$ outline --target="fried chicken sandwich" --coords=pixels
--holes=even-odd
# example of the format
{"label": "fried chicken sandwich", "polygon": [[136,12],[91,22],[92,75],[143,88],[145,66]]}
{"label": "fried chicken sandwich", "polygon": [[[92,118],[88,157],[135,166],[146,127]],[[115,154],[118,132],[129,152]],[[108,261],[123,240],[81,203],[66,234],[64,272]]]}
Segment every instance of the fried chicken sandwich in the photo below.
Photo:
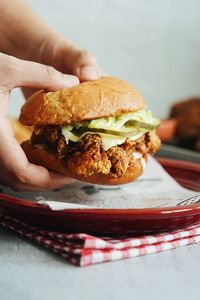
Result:
{"label": "fried chicken sandwich", "polygon": [[29,98],[21,109],[20,120],[24,125],[34,126],[34,128],[31,139],[23,143],[22,146],[30,162],[43,166],[50,170],[69,176],[82,181],[98,184],[113,185],[128,183],[134,180],[140,176],[145,168],[147,159],[147,152],[154,154],[160,146],[160,141],[154,130],[159,126],[159,120],[154,118],[150,111],[146,111],[146,102],[136,89],[124,81],[110,77],[102,77],[101,79],[89,82],[85,82],[73,87],[55,92],[47,92],[41,91],[36,93]]}

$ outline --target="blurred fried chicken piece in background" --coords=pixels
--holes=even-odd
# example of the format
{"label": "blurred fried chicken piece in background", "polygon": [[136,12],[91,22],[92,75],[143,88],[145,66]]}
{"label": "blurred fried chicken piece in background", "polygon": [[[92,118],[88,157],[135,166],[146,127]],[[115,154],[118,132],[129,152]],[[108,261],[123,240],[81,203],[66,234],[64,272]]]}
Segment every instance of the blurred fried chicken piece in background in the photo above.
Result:
{"label": "blurred fried chicken piece in background", "polygon": [[200,98],[196,97],[197,98],[192,98],[184,101],[178,102],[172,106],[170,114],[170,118],[175,119],[177,123],[175,136],[176,136],[179,145],[186,148],[193,149],[200,152]]}

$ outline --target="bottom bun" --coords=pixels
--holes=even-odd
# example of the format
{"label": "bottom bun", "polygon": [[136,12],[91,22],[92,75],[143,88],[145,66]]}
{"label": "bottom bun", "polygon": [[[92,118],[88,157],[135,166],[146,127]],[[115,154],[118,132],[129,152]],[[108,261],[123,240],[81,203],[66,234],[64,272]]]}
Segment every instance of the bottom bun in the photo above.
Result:
{"label": "bottom bun", "polygon": [[56,172],[78,180],[86,182],[95,184],[110,185],[116,185],[128,183],[133,181],[137,179],[143,173],[143,169],[141,159],[135,159],[133,164],[127,168],[126,173],[121,177],[117,177],[110,173],[109,174],[97,173],[90,176],[85,176],[78,174],[72,169],[67,168],[66,161],[61,159],[57,158],[55,153],[53,152],[44,145],[33,145],[30,141],[22,142],[22,147],[29,161],[32,163],[46,167],[48,170]]}

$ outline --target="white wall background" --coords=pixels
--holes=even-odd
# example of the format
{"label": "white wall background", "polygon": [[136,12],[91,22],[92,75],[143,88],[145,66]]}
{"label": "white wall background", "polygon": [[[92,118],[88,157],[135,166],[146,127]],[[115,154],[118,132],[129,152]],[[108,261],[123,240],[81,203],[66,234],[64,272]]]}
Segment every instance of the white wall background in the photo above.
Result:
{"label": "white wall background", "polygon": [[[178,99],[200,94],[200,0],[98,0],[27,0],[31,7],[53,27],[75,41],[82,47],[90,50],[95,53],[102,68],[106,73],[126,80],[135,85],[145,97],[154,113],[161,117],[165,117],[171,103]],[[12,115],[17,115],[23,98],[18,91],[13,93],[10,103],[10,111]]]}

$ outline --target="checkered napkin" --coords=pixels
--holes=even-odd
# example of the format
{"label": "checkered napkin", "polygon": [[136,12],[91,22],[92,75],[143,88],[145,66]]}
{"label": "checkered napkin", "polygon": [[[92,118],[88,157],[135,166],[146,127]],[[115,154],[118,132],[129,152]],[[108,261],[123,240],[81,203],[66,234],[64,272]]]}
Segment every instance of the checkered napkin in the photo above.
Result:
{"label": "checkered napkin", "polygon": [[94,264],[122,259],[155,253],[176,248],[183,246],[200,242],[200,223],[181,229],[165,233],[138,237],[120,238],[115,239],[108,237],[101,238],[83,233],[72,234],[42,230],[34,226],[31,226],[14,218],[0,213],[0,225],[13,231],[29,239],[34,241],[56,253],[68,261],[79,266],[86,266]]}

